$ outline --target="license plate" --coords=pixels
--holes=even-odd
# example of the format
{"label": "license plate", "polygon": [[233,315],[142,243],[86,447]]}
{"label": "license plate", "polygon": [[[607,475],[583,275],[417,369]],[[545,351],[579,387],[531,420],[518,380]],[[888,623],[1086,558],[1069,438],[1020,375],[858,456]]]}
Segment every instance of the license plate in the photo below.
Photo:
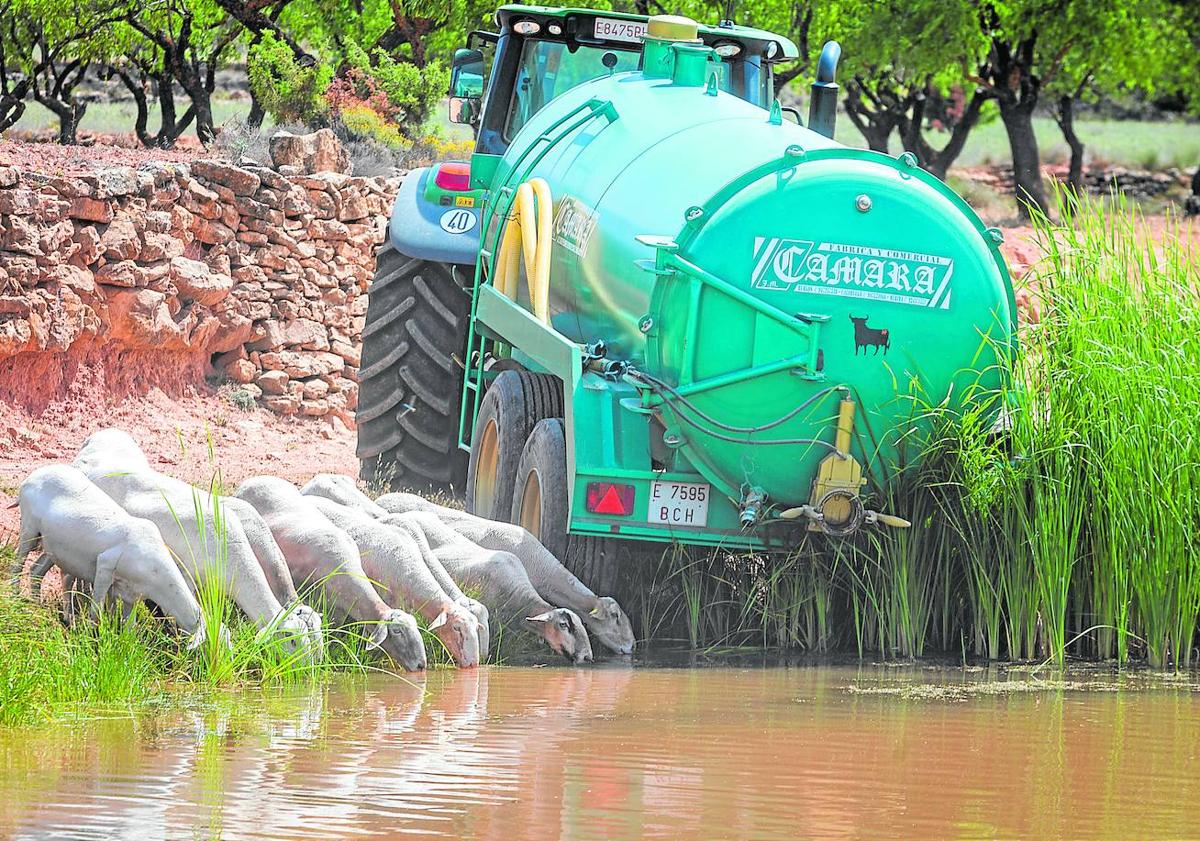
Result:
{"label": "license plate", "polygon": [[635,43],[640,43],[642,38],[647,33],[647,23],[643,21],[631,21],[603,18],[596,18],[594,22],[594,34],[595,38]]}
{"label": "license plate", "polygon": [[708,483],[690,483],[667,481],[653,481],[651,485],[647,521],[687,527],[703,527],[707,525],[708,504],[712,489]]}

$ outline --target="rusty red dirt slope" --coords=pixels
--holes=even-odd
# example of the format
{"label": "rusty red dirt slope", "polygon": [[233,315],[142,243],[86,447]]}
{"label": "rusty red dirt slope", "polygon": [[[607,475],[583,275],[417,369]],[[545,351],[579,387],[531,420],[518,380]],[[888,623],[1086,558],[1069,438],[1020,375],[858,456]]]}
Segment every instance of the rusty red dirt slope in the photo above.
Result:
{"label": "rusty red dirt slope", "polygon": [[35,415],[0,401],[0,544],[15,542],[19,519],[16,509],[10,509],[21,480],[34,469],[45,464],[70,461],[90,432],[112,425],[128,430],[140,444],[157,469],[206,488],[219,469],[225,487],[232,487],[250,475],[269,473],[298,483],[318,472],[357,473],[354,433],[337,423],[318,419],[285,418],[262,409],[241,410],[207,387],[197,387],[171,397],[159,388],[115,402],[98,389],[79,385],[68,395]]}

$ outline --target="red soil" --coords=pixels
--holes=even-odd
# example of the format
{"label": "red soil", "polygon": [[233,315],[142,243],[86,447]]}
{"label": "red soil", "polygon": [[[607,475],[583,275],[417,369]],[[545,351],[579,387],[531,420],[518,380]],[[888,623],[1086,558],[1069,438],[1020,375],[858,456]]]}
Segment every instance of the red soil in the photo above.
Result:
{"label": "red soil", "polygon": [[77,379],[66,396],[54,398],[37,411],[22,409],[0,397],[0,544],[15,542],[19,518],[13,505],[18,484],[35,468],[51,463],[70,461],[89,433],[113,425],[131,432],[158,470],[206,487],[218,471],[227,488],[255,474],[271,474],[299,483],[319,472],[357,473],[354,433],[323,420],[284,418],[262,409],[245,411],[234,406],[207,386],[178,387],[172,396],[156,385],[141,393],[113,399],[105,391],[105,375],[94,372],[84,383]]}
{"label": "red soil", "polygon": [[150,149],[139,146],[122,146],[106,143],[84,146],[63,146],[56,143],[34,143],[0,139],[0,167],[11,166],[27,171],[34,171],[49,175],[81,174],[108,167],[136,167],[145,162],[187,162],[203,154],[203,147],[191,149],[175,148],[170,150]]}

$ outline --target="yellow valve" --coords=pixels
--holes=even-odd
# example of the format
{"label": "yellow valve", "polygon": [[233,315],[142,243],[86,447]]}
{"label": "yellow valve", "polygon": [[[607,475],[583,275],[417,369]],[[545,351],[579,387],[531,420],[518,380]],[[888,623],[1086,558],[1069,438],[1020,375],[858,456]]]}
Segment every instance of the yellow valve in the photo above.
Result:
{"label": "yellow valve", "polygon": [[549,323],[548,299],[550,262],[552,245],[552,197],[548,183],[544,179],[534,178],[520,185],[516,193],[513,213],[507,221],[497,262],[497,270],[494,285],[511,300],[517,301],[522,259],[523,259],[531,309],[535,317],[545,324]]}

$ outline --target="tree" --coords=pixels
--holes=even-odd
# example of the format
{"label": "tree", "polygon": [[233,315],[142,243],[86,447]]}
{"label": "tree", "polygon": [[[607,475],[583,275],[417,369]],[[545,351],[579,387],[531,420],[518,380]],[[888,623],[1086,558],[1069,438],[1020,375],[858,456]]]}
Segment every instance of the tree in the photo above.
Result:
{"label": "tree", "polygon": [[[134,131],[140,142],[146,147],[171,148],[192,123],[196,115],[195,105],[190,103],[181,116],[178,112],[175,97],[173,67],[168,53],[126,25],[124,53],[109,62],[101,74],[106,78],[116,75],[133,99],[136,110]],[[153,135],[149,132],[150,96],[155,98],[158,104],[159,128]]]}
{"label": "tree", "polygon": [[[22,97],[26,94],[55,114],[59,121],[59,142],[66,144],[75,144],[79,125],[88,104],[76,96],[76,90],[96,61],[102,58],[109,47],[108,32],[115,18],[113,5],[101,0],[11,0],[4,26],[6,76],[14,71],[21,76],[17,83],[4,82],[7,95],[16,101],[18,90]],[[18,114],[24,107],[10,104],[5,110]]]}
{"label": "tree", "polygon": [[[1140,27],[1154,28],[1163,5],[1155,0],[977,0],[980,26],[989,41],[973,80],[996,102],[1008,136],[1013,161],[1015,189],[1019,212],[1025,217],[1034,209],[1045,213],[1048,208],[1040,170],[1040,155],[1033,125],[1033,115],[1045,91],[1058,94],[1060,111],[1064,103],[1060,96],[1070,96],[1071,104],[1086,87],[1085,80],[1104,77],[1132,83],[1145,76],[1138,64],[1146,57],[1126,48],[1126,39],[1137,36]],[[1073,134],[1073,120],[1068,112],[1065,129]]]}
{"label": "tree", "polygon": [[13,0],[0,0],[0,133],[16,123],[24,113],[25,101],[31,82],[27,73],[22,71],[21,67],[28,64],[27,54],[31,52],[32,44],[19,34],[16,4]]}
{"label": "tree", "polygon": [[[973,10],[967,2],[948,3],[941,0],[887,0],[883,3],[843,0],[842,13],[846,76],[844,105],[848,116],[875,150],[887,152],[889,136],[898,129],[905,149],[914,153],[925,168],[942,178],[962,150],[970,132],[978,122],[986,96],[964,81],[981,41]],[[932,144],[925,132],[934,123],[950,135],[940,150]]]}
{"label": "tree", "polygon": [[125,7],[123,21],[161,52],[163,66],[170,68],[171,75],[189,97],[197,136],[202,143],[209,144],[215,136],[211,99],[215,86],[215,74],[232,53],[232,49],[244,32],[241,23],[230,18],[225,11],[212,0],[166,0],[164,4],[146,5],[134,2]]}
{"label": "tree", "polygon": [[1090,27],[1076,34],[1072,49],[1065,53],[1058,74],[1048,83],[1048,89],[1055,97],[1055,119],[1070,150],[1068,181],[1070,201],[1084,191],[1083,174],[1085,144],[1076,131],[1075,106],[1078,101],[1116,95],[1137,89],[1152,95],[1159,80],[1169,75],[1177,45],[1186,42],[1170,3],[1159,0],[1129,0],[1110,5],[1106,13],[1095,16]]}

